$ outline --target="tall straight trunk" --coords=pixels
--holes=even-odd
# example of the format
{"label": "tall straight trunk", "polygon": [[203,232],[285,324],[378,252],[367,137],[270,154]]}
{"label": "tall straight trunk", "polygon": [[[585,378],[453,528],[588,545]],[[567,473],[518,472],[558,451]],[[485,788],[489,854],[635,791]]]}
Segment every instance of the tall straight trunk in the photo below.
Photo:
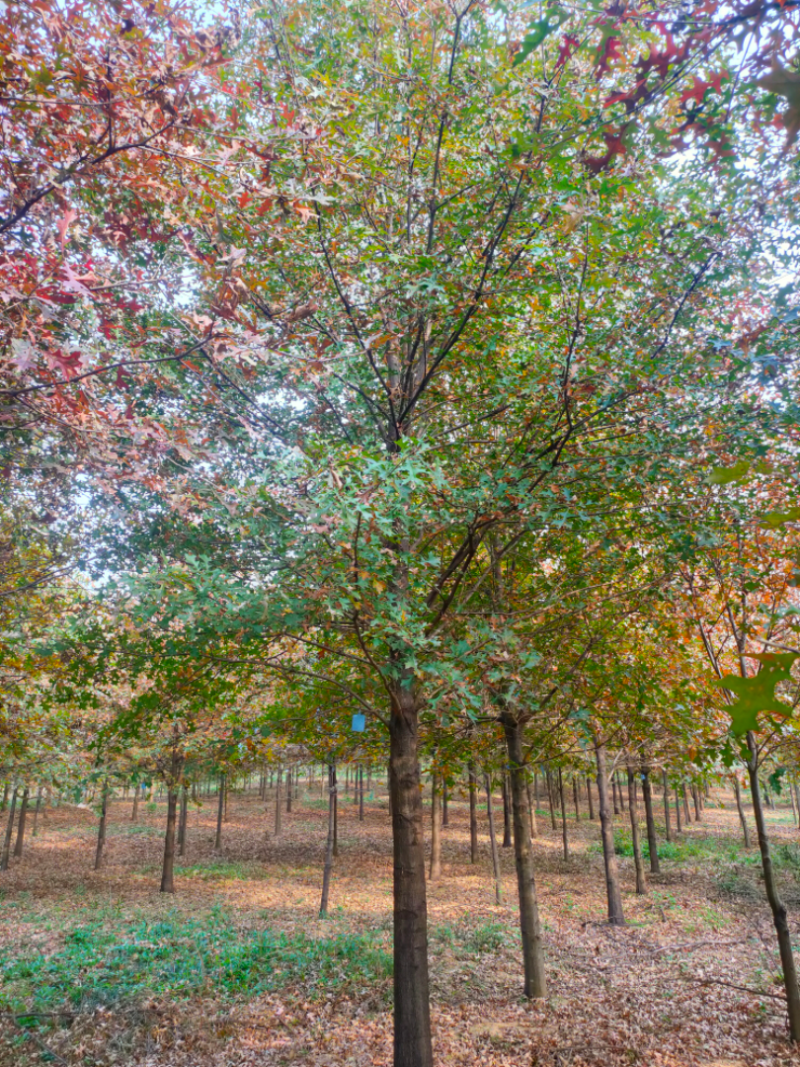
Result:
{"label": "tall straight trunk", "polygon": [[218,801],[218,807],[216,832],[214,849],[218,851],[221,849],[222,835],[222,828],[224,812],[224,800],[226,789],[226,777],[223,773],[220,777]]}
{"label": "tall straight trunk", "polygon": [[[108,786],[106,781],[103,786],[101,804],[101,812],[98,829],[96,851],[94,869],[99,870],[102,863],[104,847],[106,839],[108,801]],[[22,819],[20,826],[22,830]]]}
{"label": "tall straight trunk", "polygon": [[10,847],[13,830],[15,812],[18,793],[18,787],[15,786],[12,793],[2,851],[0,854],[0,871],[8,870],[10,857]]}
{"label": "tall straight trunk", "polygon": [[694,804],[696,820],[697,822],[701,821],[701,807],[698,787],[696,783],[692,783],[691,790]]}
{"label": "tall straight trunk", "polygon": [[797,811],[795,805],[792,783],[788,783],[788,788],[787,790],[789,794],[793,818],[793,823],[797,823]]}
{"label": "tall straight trunk", "polygon": [[595,817],[593,799],[591,787],[591,777],[587,774],[586,779],[587,795],[590,821],[594,821]]}
{"label": "tall straight trunk", "polygon": [[282,805],[281,801],[282,769],[279,765],[277,770],[275,792],[275,818],[274,833],[276,837],[280,836],[282,832]]}
{"label": "tall straight trunk", "polygon": [[665,819],[665,835],[667,842],[671,842],[671,825],[669,801],[669,786],[667,773],[664,769],[662,772],[663,794],[663,800]]}
{"label": "tall straight trunk", "polygon": [[134,783],[133,806],[132,805],[131,821],[136,822],[138,818],[138,811],[141,786],[138,782]]}
{"label": "tall straight trunk", "polygon": [[788,1013],[791,1042],[800,1042],[800,991],[792,948],[791,933],[788,925],[786,908],[779,895],[775,879],[761,798],[758,777],[758,750],[754,734],[748,731],[747,742],[750,755],[747,766],[766,892],[772,914],[778,941]]}
{"label": "tall straight trunk", "polygon": [[555,831],[557,827],[556,824],[555,809],[554,790],[551,770],[548,768],[545,773],[551,824],[551,828]]}
{"label": "tall straight trunk", "polygon": [[293,784],[293,771],[291,767],[287,769],[286,778],[286,813],[292,813]]}
{"label": "tall straight trunk", "polygon": [[502,847],[507,848],[511,847],[511,835],[510,792],[507,772],[503,770],[501,779],[502,785],[503,815],[504,821]]}
{"label": "tall straight trunk", "polygon": [[176,821],[178,802],[178,793],[174,786],[169,786],[167,796],[167,819],[164,843],[164,850],[160,893],[174,893],[174,865],[175,853]]}
{"label": "tall straight trunk", "polygon": [[42,796],[42,789],[40,785],[37,792],[36,802],[34,810],[34,818],[32,830],[32,837],[36,837],[38,833],[38,823],[41,806]]}
{"label": "tall straight trunk", "polygon": [[182,858],[185,854],[188,814],[188,788],[185,784],[181,791],[179,829],[178,836],[179,854]]}
{"label": "tall straight trunk", "polygon": [[328,828],[323,876],[322,894],[319,914],[319,918],[327,918],[330,884],[333,861],[334,831],[334,822],[336,803],[336,781],[334,764],[328,766],[329,809],[328,816]]}
{"label": "tall straight trunk", "polygon": [[573,774],[572,778],[575,813],[575,817],[576,821],[580,821],[580,807],[578,785],[577,776]]}
{"label": "tall straight trunk", "polygon": [[19,814],[17,835],[13,855],[20,859],[23,853],[25,827],[29,796],[29,786],[24,788]]}
{"label": "tall straight trunk", "polygon": [[629,766],[627,770],[629,811],[636,878],[636,892],[641,895],[647,892],[647,886],[639,832],[638,806],[636,792],[636,782],[633,770]]}
{"label": "tall straight trunk", "polygon": [[440,794],[437,777],[434,773],[431,778],[431,848],[429,874],[430,881],[434,881],[441,877],[441,811]]}
{"label": "tall straight trunk", "polygon": [[362,764],[359,769],[359,821],[364,821],[364,769]]}
{"label": "tall straight trunk", "polygon": [[433,1067],[430,1018],[425,858],[418,741],[419,723],[418,698],[414,678],[397,653],[396,680],[393,685],[390,719],[390,787],[392,818],[394,877],[394,1067]]}
{"label": "tall straight trunk", "polygon": [[612,794],[614,815],[617,816],[620,814],[620,810],[617,793],[617,786],[616,775],[611,775]]}
{"label": "tall straight trunk", "polygon": [[649,768],[645,767],[642,774],[642,791],[645,809],[646,824],[650,866],[651,873],[659,873],[660,867],[659,862],[657,837],[653,806],[652,789]]}
{"label": "tall straight trunk", "polygon": [[[491,782],[487,772],[485,778],[487,813],[495,887],[495,898],[498,905],[502,904],[502,889],[500,865],[494,822],[492,805]],[[504,785],[505,783],[505,772],[504,774]]]}
{"label": "tall straight trunk", "polygon": [[538,772],[534,771],[534,794],[535,804],[536,810],[540,808],[539,781],[539,777]]}
{"label": "tall straight trunk", "polygon": [[544,998],[547,994],[547,990],[541,929],[538,911],[531,844],[530,816],[527,798],[527,774],[523,759],[522,727],[509,713],[502,716],[502,721],[508,753],[512,803],[514,848],[518,887],[524,970],[524,996],[531,998]]}
{"label": "tall straight trunk", "polygon": [[768,785],[766,781],[763,784],[764,798],[769,809],[775,811],[775,803]]}
{"label": "tall straight trunk", "polygon": [[335,760],[331,765],[333,778],[333,803],[334,807],[333,818],[333,851],[332,853],[334,858],[338,857],[339,852],[338,847],[338,780]]}
{"label": "tall straight trunk", "polygon": [[800,789],[798,789],[798,785],[796,781],[793,785],[794,796],[797,808],[797,818],[798,826],[800,829]]}
{"label": "tall straight trunk", "polygon": [[442,797],[442,827],[446,827],[449,826],[448,794],[448,785],[446,779],[443,780]]}
{"label": "tall straight trunk", "polygon": [[[531,795],[531,787],[529,778],[526,778],[526,789],[531,827],[531,837],[533,838],[538,836],[538,829],[536,811],[533,805]],[[509,791],[510,789],[510,782],[509,784]]]}
{"label": "tall straight trunk", "polygon": [[619,798],[621,813],[626,814],[625,799],[622,778],[617,771],[615,775],[618,783]]}
{"label": "tall straight trunk", "polygon": [[624,920],[618,870],[614,846],[613,818],[609,807],[608,782],[606,772],[605,747],[596,743],[597,780],[602,841],[607,895],[609,923],[613,925],[624,925]]}
{"label": "tall straight trunk", "polygon": [[735,796],[738,814],[743,833],[745,848],[749,850],[750,846],[749,831],[744,810],[742,805],[741,792],[738,776],[734,774],[733,779]]}
{"label": "tall straight trunk", "polygon": [[561,811],[562,833],[563,852],[565,861],[569,858],[569,849],[565,795],[562,768],[558,769],[558,783]]}
{"label": "tall straight trunk", "polygon": [[477,780],[475,772],[474,764],[471,760],[468,765],[469,820],[470,832],[470,855],[471,863],[475,864],[478,859],[478,832],[477,809]]}
{"label": "tall straight trunk", "polygon": [[688,790],[685,780],[681,784],[681,790],[683,802],[684,815],[685,823],[687,826],[691,824],[691,816],[688,795]]}
{"label": "tall straight trunk", "polygon": [[360,765],[357,764],[353,769],[353,804],[357,806],[359,802],[359,792],[360,788],[359,781],[360,781],[359,776]]}
{"label": "tall straight trunk", "polygon": [[682,832],[681,803],[680,791],[677,785],[675,788],[675,802],[676,824],[676,829],[679,834]]}
{"label": "tall straight trunk", "polygon": [[228,806],[229,792],[232,785],[235,789],[235,780],[229,780],[226,775],[225,782],[225,786],[223,792],[223,821],[228,822]]}
{"label": "tall straight trunk", "polygon": [[393,816],[391,782],[391,766],[387,764],[387,793],[388,805],[390,820]]}
{"label": "tall straight trunk", "polygon": [[10,784],[7,780],[4,784],[2,799],[0,802],[0,813],[4,813],[7,807],[8,803],[10,788]]}

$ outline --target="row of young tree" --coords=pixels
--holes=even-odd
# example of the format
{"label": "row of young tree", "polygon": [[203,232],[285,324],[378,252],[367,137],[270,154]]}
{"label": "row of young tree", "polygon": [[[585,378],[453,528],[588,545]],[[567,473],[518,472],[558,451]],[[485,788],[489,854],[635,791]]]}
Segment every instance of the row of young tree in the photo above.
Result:
{"label": "row of young tree", "polygon": [[[90,1],[72,12],[44,0],[5,9],[0,40],[3,79],[0,206],[2,326],[2,763],[7,776],[38,781],[75,742],[100,782],[142,750],[168,783],[173,824],[183,767],[203,758],[238,766],[290,742],[326,766],[347,757],[355,728],[375,765],[388,763],[394,849],[395,1067],[432,1064],[421,766],[444,782],[454,766],[507,767],[528,996],[546,992],[531,845],[530,766],[592,767],[602,795],[617,753],[629,752],[633,771],[677,767],[678,778],[745,769],[783,966],[792,1037],[800,1038],[800,1003],[785,910],[774,888],[758,771],[795,741],[798,573],[796,272],[797,3],[562,4],[535,10],[522,3],[301,0],[223,12],[133,1],[125,12]],[[609,896],[613,896],[613,851],[604,819]]]}

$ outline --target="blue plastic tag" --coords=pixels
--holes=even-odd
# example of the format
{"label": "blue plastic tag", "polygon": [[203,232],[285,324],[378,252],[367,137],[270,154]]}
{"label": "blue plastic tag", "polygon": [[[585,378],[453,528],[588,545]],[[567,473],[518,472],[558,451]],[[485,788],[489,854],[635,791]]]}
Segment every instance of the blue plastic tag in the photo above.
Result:
{"label": "blue plastic tag", "polygon": [[354,714],[352,720],[352,732],[364,732],[365,728],[365,715],[361,714]]}

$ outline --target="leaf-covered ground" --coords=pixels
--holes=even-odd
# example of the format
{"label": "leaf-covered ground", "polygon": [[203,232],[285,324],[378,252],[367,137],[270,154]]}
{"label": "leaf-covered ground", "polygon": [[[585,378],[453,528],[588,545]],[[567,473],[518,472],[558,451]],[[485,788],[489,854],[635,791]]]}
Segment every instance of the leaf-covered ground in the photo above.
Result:
{"label": "leaf-covered ground", "polygon": [[[391,1064],[391,856],[386,797],[371,797],[363,824],[349,798],[341,799],[340,838],[328,920],[317,919],[326,821],[325,805],[316,789],[283,818],[283,834],[274,838],[272,808],[253,795],[231,798],[221,853],[214,852],[215,798],[190,813],[187,852],[177,867],[175,898],[158,894],[164,803],[131,823],[129,801],[112,803],[105,866],[93,872],[95,815],[68,805],[48,812],[22,858],[0,880],[0,1065],[14,1067],[51,1063],[100,1067],[243,1067],[273,1065],[365,1067]],[[502,850],[506,903],[495,906],[487,837],[482,836],[480,864],[470,865],[466,805],[453,803],[443,845],[443,878],[428,887],[436,1063],[456,1067],[611,1067],[638,1064],[660,1067],[773,1067],[800,1062],[788,1044],[779,963],[755,852],[744,852],[731,799],[719,793],[703,818],[663,851],[662,870],[644,897],[635,897],[626,816],[617,819],[627,927],[606,926],[598,824],[569,817],[571,858],[562,859],[561,831],[540,814],[536,853],[540,907],[545,930],[550,992],[547,1001],[528,1004],[522,999],[512,850]],[[800,904],[800,837],[786,808],[769,813],[783,889],[795,931]]]}

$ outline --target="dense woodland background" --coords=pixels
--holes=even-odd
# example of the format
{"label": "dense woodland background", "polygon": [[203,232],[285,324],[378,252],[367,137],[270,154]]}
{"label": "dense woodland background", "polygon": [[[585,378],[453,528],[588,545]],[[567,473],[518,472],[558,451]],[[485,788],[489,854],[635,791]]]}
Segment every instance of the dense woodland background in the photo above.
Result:
{"label": "dense woodland background", "polygon": [[798,473],[798,2],[655,3],[314,0],[260,5],[21,0],[0,11],[0,778],[4,827],[0,841],[0,1033],[9,1063],[357,1063],[714,1064],[794,1063],[800,1026],[796,941],[800,564]]}

